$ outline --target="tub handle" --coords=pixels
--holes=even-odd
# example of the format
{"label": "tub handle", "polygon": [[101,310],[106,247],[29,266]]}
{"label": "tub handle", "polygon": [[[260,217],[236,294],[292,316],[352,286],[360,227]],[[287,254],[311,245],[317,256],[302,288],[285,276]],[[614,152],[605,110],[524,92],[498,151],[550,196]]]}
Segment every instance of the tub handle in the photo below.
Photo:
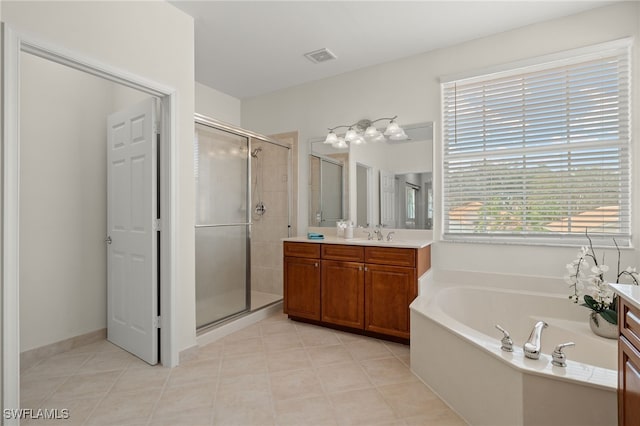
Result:
{"label": "tub handle", "polygon": [[513,352],[513,341],[510,336],[509,332],[499,325],[497,323],[495,326],[497,329],[503,333],[503,337],[501,340],[501,350],[509,352]]}
{"label": "tub handle", "polygon": [[566,342],[568,343],[563,343],[556,346],[552,354],[552,364],[559,367],[566,367],[566,354],[562,352],[562,348],[563,349],[567,347],[575,346],[575,342]]}

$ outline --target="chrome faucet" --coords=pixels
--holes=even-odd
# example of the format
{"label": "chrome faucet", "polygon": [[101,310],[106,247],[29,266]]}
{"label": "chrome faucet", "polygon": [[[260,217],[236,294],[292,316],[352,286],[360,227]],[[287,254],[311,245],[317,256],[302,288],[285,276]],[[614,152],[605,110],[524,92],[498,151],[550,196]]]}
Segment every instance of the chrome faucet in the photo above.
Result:
{"label": "chrome faucet", "polygon": [[374,231],[374,233],[376,236],[378,241],[382,241],[384,238],[382,231],[382,225],[377,225]]}
{"label": "chrome faucet", "polygon": [[503,336],[501,340],[501,350],[509,352],[513,352],[513,341],[510,336],[509,332],[499,325],[497,324],[494,326],[503,333]]}
{"label": "chrome faucet", "polygon": [[372,232],[369,228],[369,223],[365,224],[367,225],[360,225],[357,227],[367,234],[367,238],[368,240],[372,240],[373,238],[373,230]]}
{"label": "chrome faucet", "polygon": [[395,232],[394,231],[390,231],[387,235],[386,237],[386,241],[391,241],[392,239],[393,234],[395,234]]}
{"label": "chrome faucet", "polygon": [[541,352],[541,336],[543,328],[549,327],[547,323],[543,321],[539,321],[535,324],[527,341],[523,346],[524,355],[528,358],[533,359],[539,359]]}
{"label": "chrome faucet", "polygon": [[562,353],[562,349],[566,347],[575,346],[575,342],[568,342],[566,343],[560,344],[556,346],[552,354],[552,364],[559,367],[566,367],[566,354]]}

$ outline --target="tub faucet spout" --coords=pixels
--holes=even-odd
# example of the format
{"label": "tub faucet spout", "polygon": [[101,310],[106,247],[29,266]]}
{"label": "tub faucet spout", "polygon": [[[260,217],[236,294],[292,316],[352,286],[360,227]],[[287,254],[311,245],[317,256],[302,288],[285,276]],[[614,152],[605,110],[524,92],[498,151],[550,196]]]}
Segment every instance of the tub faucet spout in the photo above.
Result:
{"label": "tub faucet spout", "polygon": [[542,321],[538,321],[535,325],[530,335],[528,340],[524,343],[523,348],[524,354],[527,358],[534,359],[539,359],[541,351],[541,338],[542,330],[548,326],[547,322]]}

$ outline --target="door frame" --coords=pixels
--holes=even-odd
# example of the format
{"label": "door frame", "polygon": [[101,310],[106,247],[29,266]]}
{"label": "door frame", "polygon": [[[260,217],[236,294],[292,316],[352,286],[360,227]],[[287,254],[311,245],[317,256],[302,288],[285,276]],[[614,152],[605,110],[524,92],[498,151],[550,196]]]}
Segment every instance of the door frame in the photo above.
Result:
{"label": "door frame", "polygon": [[[25,52],[143,92],[161,99],[160,180],[160,212],[162,220],[160,243],[162,248],[160,256],[160,290],[162,323],[160,348],[162,364],[169,367],[178,365],[178,351],[176,333],[175,289],[177,265],[176,259],[177,177],[177,147],[176,136],[177,114],[177,93],[175,89],[121,69],[110,66],[83,55],[15,31],[2,22],[2,141],[0,155],[2,172],[1,229],[1,277],[2,331],[1,354],[2,409],[20,408],[20,337],[19,314],[19,264],[20,130],[20,53]],[[18,424],[18,420],[7,420],[11,424]]]}

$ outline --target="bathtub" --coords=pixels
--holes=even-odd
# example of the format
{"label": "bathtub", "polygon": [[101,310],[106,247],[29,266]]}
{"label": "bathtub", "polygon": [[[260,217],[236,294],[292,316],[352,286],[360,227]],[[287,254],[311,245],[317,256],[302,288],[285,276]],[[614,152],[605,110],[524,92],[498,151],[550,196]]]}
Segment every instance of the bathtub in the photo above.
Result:
{"label": "bathtub", "polygon": [[[411,370],[471,425],[617,425],[617,341],[597,337],[589,330],[588,319],[589,310],[569,301],[564,281],[545,278],[447,271],[434,271],[429,274],[420,289],[419,295],[411,305]],[[549,324],[542,332],[542,355],[538,361],[524,358],[522,347],[535,323],[540,320]],[[568,359],[566,368],[552,366],[551,354],[556,344],[574,341],[577,346],[564,349]],[[509,331],[514,342],[514,353],[500,350],[502,333],[495,329],[497,323]]]}

